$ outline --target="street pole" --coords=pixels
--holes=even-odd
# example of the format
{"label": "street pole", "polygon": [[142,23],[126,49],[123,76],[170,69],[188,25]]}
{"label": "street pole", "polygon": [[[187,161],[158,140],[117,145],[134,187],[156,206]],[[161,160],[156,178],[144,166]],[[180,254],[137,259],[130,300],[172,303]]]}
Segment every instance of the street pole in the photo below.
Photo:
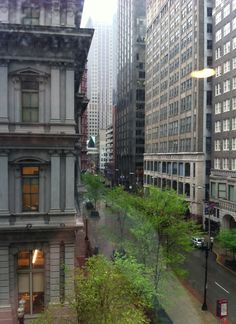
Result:
{"label": "street pole", "polygon": [[202,310],[207,311],[205,310],[209,310],[208,309],[206,301],[207,293],[207,288],[208,270],[208,260],[209,252],[211,248],[211,221],[210,217],[212,212],[214,212],[214,206],[212,205],[211,204],[208,208],[208,241],[206,246],[205,247],[205,272],[204,289],[204,300],[202,306]]}
{"label": "street pole", "polygon": [[[208,256],[210,248],[210,212],[209,210],[208,217],[208,243],[206,247],[205,248],[205,271],[204,290],[204,299],[202,307],[202,310],[206,311],[208,309],[206,301],[207,291],[207,285],[208,267]],[[193,79],[194,78],[201,79],[205,79],[211,77],[213,77],[216,73],[217,72],[213,69],[209,68],[204,68],[204,69],[196,71],[192,71],[191,75]]]}
{"label": "street pole", "polygon": [[207,311],[208,309],[206,301],[207,293],[207,285],[208,269],[208,257],[209,251],[208,244],[205,248],[205,272],[204,289],[204,300],[202,305],[202,309],[203,311]]}
{"label": "street pole", "polygon": [[204,300],[202,305],[202,309],[203,311],[207,311],[208,309],[206,300],[207,294],[207,288],[208,270],[208,258],[210,246],[210,211],[208,208],[208,241],[206,246],[205,247],[205,272],[204,289]]}

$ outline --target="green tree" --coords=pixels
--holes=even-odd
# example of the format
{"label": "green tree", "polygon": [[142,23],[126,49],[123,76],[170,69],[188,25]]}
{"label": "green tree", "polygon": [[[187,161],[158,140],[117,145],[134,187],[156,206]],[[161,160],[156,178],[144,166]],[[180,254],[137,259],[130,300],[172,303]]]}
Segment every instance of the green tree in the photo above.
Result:
{"label": "green tree", "polygon": [[157,246],[155,258],[155,285],[157,285],[162,271],[169,267],[179,274],[185,273],[181,266],[184,260],[186,253],[192,249],[190,242],[190,238],[196,233],[199,232],[197,225],[191,220],[186,220],[185,216],[187,205],[184,197],[177,195],[175,191],[169,190],[163,191],[157,188],[150,186],[147,194],[142,198],[137,199],[136,207],[147,219],[151,223],[156,234],[156,244]]}
{"label": "green tree", "polygon": [[222,248],[228,249],[232,252],[233,256],[233,259],[235,259],[236,247],[236,229],[224,229],[226,230],[221,230],[219,234],[216,239],[218,240]]}
{"label": "green tree", "polygon": [[158,285],[162,274],[165,273],[168,267],[180,274],[185,273],[181,265],[187,252],[191,250],[190,237],[199,232],[197,225],[192,221],[184,219],[187,207],[188,207],[184,198],[177,195],[176,192],[167,190],[162,192],[159,188],[149,187],[148,193],[142,196],[133,195],[126,192],[122,192],[122,188],[116,189],[109,194],[109,198],[113,203],[113,209],[117,210],[118,214],[122,216],[124,226],[123,233],[125,233],[125,238],[123,238],[123,246],[129,255],[133,256],[140,262],[141,262],[152,271],[155,288],[158,292]]}
{"label": "green tree", "polygon": [[58,304],[59,305],[52,305],[46,308],[44,312],[40,314],[40,316],[36,318],[38,319],[33,320],[33,324],[66,324],[68,323],[73,324],[77,324],[77,320],[76,311],[71,307]]}
{"label": "green tree", "polygon": [[117,246],[117,247],[121,249],[124,248],[124,244],[125,238],[127,238],[130,219],[129,215],[132,209],[132,200],[134,196],[129,193],[122,188],[124,187],[114,187],[114,188],[108,191],[107,190],[106,198],[111,210],[111,216],[115,218],[116,220],[117,227],[116,228],[116,233],[113,233],[113,239],[114,239]]}
{"label": "green tree", "polygon": [[34,321],[34,324],[63,324],[67,323],[76,324],[108,324],[112,323],[117,324],[143,324],[150,323],[147,317],[146,313],[150,311],[154,292],[153,287],[144,267],[131,258],[121,258],[117,256],[113,262],[106,259],[104,256],[98,255],[88,259],[84,268],[75,270],[75,296],[67,301],[66,305],[50,306],[45,311],[39,318]]}
{"label": "green tree", "polygon": [[87,191],[85,195],[90,201],[94,203],[95,211],[97,208],[97,202],[104,197],[106,191],[104,183],[104,180],[102,176],[90,173],[87,172],[82,175],[82,181],[84,184]]}
{"label": "green tree", "polygon": [[[146,283],[140,268],[134,266],[134,260],[130,263],[121,259],[116,262],[109,261],[104,257],[100,255],[89,258],[87,262],[84,270],[78,270],[75,280],[75,291],[76,297],[74,305],[78,318],[78,323],[85,324],[92,324],[96,323],[100,324],[111,323],[123,324],[144,323],[150,323],[145,315],[145,311],[150,305],[150,296],[151,292],[148,287],[144,290]],[[132,278],[127,274],[130,274],[129,263],[132,267],[133,274]],[[135,276],[135,281],[132,280]]]}

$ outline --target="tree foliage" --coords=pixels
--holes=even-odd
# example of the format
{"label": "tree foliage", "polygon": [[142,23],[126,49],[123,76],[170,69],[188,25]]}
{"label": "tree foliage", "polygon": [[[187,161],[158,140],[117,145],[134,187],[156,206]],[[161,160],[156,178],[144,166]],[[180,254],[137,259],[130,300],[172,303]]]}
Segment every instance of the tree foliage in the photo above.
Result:
{"label": "tree foliage", "polygon": [[104,197],[106,191],[103,177],[99,175],[95,175],[87,172],[82,175],[82,181],[84,184],[87,191],[86,193],[86,197],[92,202],[94,203],[95,210],[97,207],[97,202]]}
{"label": "tree foliage", "polygon": [[113,201],[113,212],[116,208],[119,215],[122,210],[123,223],[128,224],[123,231],[125,234],[123,241],[123,245],[127,252],[141,262],[147,267],[152,270],[153,280],[156,290],[162,273],[169,267],[173,270],[180,274],[185,273],[181,266],[184,260],[186,252],[191,250],[190,238],[198,232],[198,227],[194,222],[186,219],[185,214],[188,207],[184,198],[177,195],[176,192],[167,190],[162,192],[159,188],[149,187],[147,193],[143,196],[139,196],[124,192],[122,188],[114,189],[109,194],[109,199]]}
{"label": "tree foliage", "polygon": [[66,324],[68,323],[73,324],[77,324],[77,318],[75,310],[72,307],[59,304],[57,305],[52,305],[46,308],[44,312],[40,314],[41,315],[34,320],[33,319],[33,324]]}
{"label": "tree foliage", "polygon": [[[121,324],[132,323],[149,323],[145,315],[145,310],[149,305],[149,287],[145,291],[146,283],[142,275],[141,269],[136,265],[134,261],[130,262],[120,260],[116,262],[109,261],[104,257],[100,255],[89,258],[87,262],[84,270],[78,270],[75,281],[75,291],[76,297],[74,306],[76,309],[78,317],[78,323],[89,324],[100,323],[98,324],[113,323]],[[133,277],[129,276],[131,272],[130,265],[132,266]]]}
{"label": "tree foliage", "polygon": [[66,306],[62,305],[52,306],[48,307],[40,317],[33,322],[36,324],[63,324],[67,323],[88,324],[108,324],[112,323],[117,324],[143,324],[150,323],[147,317],[146,313],[150,311],[154,292],[152,284],[144,267],[136,262],[134,258],[122,258],[117,255],[113,261],[108,261],[102,254],[88,259],[84,268],[76,269],[75,278],[75,296],[66,302]]}
{"label": "tree foliage", "polygon": [[111,210],[111,215],[116,218],[117,225],[116,230],[116,234],[117,235],[112,237],[114,238],[116,237],[116,242],[117,247],[121,249],[124,248],[124,242],[125,238],[127,238],[128,233],[127,229],[129,228],[130,219],[130,215],[132,208],[132,200],[134,196],[130,194],[121,187],[115,187],[111,190],[107,191],[106,198]]}
{"label": "tree foliage", "polygon": [[224,229],[226,230],[221,230],[218,236],[217,235],[217,239],[222,247],[226,249],[228,249],[233,253],[233,257],[235,257],[236,249],[236,229]]}

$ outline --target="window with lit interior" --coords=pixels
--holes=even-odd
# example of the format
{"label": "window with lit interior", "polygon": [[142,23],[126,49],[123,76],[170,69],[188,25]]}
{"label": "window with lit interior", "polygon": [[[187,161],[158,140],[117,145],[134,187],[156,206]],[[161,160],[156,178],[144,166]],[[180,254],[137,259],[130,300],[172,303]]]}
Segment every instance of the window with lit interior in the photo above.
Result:
{"label": "window with lit interior", "polygon": [[21,250],[17,255],[17,264],[18,300],[25,300],[25,314],[30,314],[30,315],[42,312],[44,309],[44,263],[45,265],[44,252],[38,248],[33,250]]}

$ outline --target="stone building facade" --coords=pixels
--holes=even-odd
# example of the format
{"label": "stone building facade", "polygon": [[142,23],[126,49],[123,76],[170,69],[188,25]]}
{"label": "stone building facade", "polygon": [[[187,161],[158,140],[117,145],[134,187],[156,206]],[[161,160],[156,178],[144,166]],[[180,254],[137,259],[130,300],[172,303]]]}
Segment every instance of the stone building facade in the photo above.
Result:
{"label": "stone building facade", "polygon": [[229,228],[236,227],[236,1],[216,0],[215,2],[213,16],[213,30],[214,34],[213,47],[213,60],[216,73],[213,82],[214,95],[213,98],[213,139],[212,162],[212,167],[210,179],[211,183],[211,201],[215,203],[216,211],[211,219],[221,224],[222,228]]}
{"label": "stone building facade", "polygon": [[83,0],[43,0],[39,1],[17,0],[3,0],[0,6],[0,324],[16,323],[16,312],[20,298],[25,300],[25,323],[44,309],[45,304],[61,302],[73,289],[67,286],[69,271],[64,274],[63,265],[70,269],[74,269],[76,231],[83,226],[77,214],[75,202],[75,144],[78,140],[75,124],[75,94],[78,90],[93,32],[87,29],[79,29],[83,5]]}
{"label": "stone building facade", "polygon": [[209,187],[209,180],[211,156],[211,110],[212,90],[210,80],[194,80],[191,76],[191,72],[212,65],[212,1],[174,0],[147,0],[147,21],[145,101],[145,128],[144,181],[146,185],[152,184],[161,188],[170,188],[176,190],[178,194],[184,194],[190,203],[190,214],[203,223],[204,200],[208,199]]}

